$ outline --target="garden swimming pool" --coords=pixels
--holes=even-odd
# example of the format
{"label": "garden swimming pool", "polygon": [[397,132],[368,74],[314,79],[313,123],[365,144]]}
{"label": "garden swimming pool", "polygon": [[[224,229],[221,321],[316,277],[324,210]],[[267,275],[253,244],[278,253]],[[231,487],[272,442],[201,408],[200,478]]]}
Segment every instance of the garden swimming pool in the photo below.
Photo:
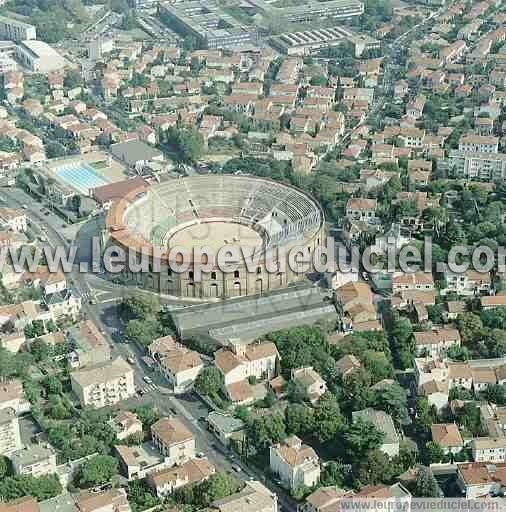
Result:
{"label": "garden swimming pool", "polygon": [[76,190],[83,195],[90,196],[91,189],[109,184],[109,180],[99,175],[95,169],[87,163],[81,162],[76,162],[63,165],[55,169],[54,172],[59,178],[72,188]]}

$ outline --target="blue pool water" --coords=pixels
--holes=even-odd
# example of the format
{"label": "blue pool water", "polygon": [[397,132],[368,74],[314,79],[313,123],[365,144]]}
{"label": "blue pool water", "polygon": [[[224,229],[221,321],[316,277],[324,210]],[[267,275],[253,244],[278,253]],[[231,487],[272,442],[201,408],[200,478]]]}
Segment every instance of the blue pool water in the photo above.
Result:
{"label": "blue pool water", "polygon": [[103,177],[98,175],[95,169],[86,163],[82,162],[77,162],[75,163],[65,164],[55,169],[54,173],[68,185],[78,191],[83,195],[90,195],[90,190],[94,188],[109,184],[109,181]]}

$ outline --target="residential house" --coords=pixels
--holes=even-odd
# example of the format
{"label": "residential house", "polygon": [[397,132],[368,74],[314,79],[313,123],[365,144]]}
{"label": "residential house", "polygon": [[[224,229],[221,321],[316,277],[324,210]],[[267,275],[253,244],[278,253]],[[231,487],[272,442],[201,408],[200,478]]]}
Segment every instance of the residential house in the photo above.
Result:
{"label": "residential house", "polygon": [[76,505],[79,512],[132,512],[127,497],[126,491],[122,488],[118,488],[105,491],[93,492],[95,491],[84,491],[79,494],[76,499]]}
{"label": "residential house", "polygon": [[67,333],[67,340],[73,349],[73,353],[71,357],[71,364],[73,368],[77,368],[106,362],[111,359],[111,347],[109,343],[92,320],[82,320],[75,326],[70,328]]}
{"label": "residential house", "polygon": [[473,134],[463,134],[459,140],[459,145],[458,150],[462,151],[478,153],[498,153],[498,138],[493,136],[484,136]]}
{"label": "residential house", "polygon": [[469,269],[463,273],[452,272],[448,266],[443,274],[446,279],[447,287],[441,291],[445,294],[452,292],[465,296],[472,296],[476,295],[489,294],[491,289],[491,277],[489,272],[479,272],[473,269]]}
{"label": "residential house", "polygon": [[29,475],[37,478],[46,475],[57,474],[56,454],[55,450],[49,445],[33,445],[26,446],[14,452],[9,455],[13,470],[15,475]]}
{"label": "residential house", "polygon": [[346,216],[353,220],[359,220],[364,221],[370,223],[376,223],[376,218],[377,202],[375,199],[357,198],[349,198],[346,207]]}
{"label": "residential house", "polygon": [[166,468],[148,475],[146,481],[149,487],[154,490],[157,496],[162,498],[171,494],[180,487],[187,485],[196,484],[207,479],[217,471],[214,465],[209,462],[207,458],[198,458],[190,460],[179,466],[175,466],[171,468]]}
{"label": "residential house", "polygon": [[219,440],[224,446],[229,446],[231,440],[242,440],[244,435],[246,425],[242,420],[233,416],[219,412],[211,411],[207,417],[207,422],[208,428]]}
{"label": "residential house", "polygon": [[6,380],[0,383],[0,410],[9,409],[13,409],[18,416],[30,411],[31,406],[30,403],[25,396],[22,382],[18,379],[12,379],[10,380]]}
{"label": "residential house", "polygon": [[457,484],[467,499],[484,498],[488,496],[496,496],[500,494],[502,490],[506,485],[506,463],[491,464],[482,462],[471,462],[457,465]]}
{"label": "residential house", "polygon": [[431,424],[431,430],[432,440],[442,448],[445,454],[457,454],[463,449],[464,443],[458,427],[455,423],[450,423],[448,424]]}
{"label": "residential house", "polygon": [[141,421],[136,413],[127,410],[123,410],[116,414],[109,422],[116,433],[116,438],[119,440],[124,440],[135,434],[143,434],[143,426]]}
{"label": "residential house", "polygon": [[302,440],[296,436],[292,436],[279,443],[275,444],[270,447],[270,469],[272,473],[278,475],[283,485],[290,490],[294,490],[301,486],[311,487],[319,482],[320,474],[320,463],[319,458],[313,448],[307,445],[303,444]]}
{"label": "residential house", "polygon": [[271,491],[261,483],[255,480],[248,480],[243,489],[234,494],[222,499],[213,501],[209,508],[209,512],[278,512],[278,506],[277,495]]}
{"label": "residential house", "polygon": [[453,346],[460,346],[461,340],[459,332],[457,329],[447,328],[435,328],[429,331],[422,331],[413,333],[416,349],[418,355],[425,354],[435,357],[445,355],[448,349]]}
{"label": "residential house", "polygon": [[334,508],[338,506],[339,501],[345,498],[349,498],[354,495],[354,491],[341,489],[335,486],[327,486],[319,488],[308,496],[306,498],[303,504],[299,508],[300,512],[331,512]]}
{"label": "residential house", "polygon": [[159,364],[161,372],[167,378],[175,393],[182,393],[188,391],[193,385],[198,375],[203,367],[203,363],[199,353],[192,350],[189,350],[182,346],[178,347],[164,355]]}
{"label": "residential house", "polygon": [[192,434],[184,424],[178,418],[162,418],[151,426],[152,442],[166,458],[169,465],[177,464],[181,464],[195,457],[195,441]]}
{"label": "residential house", "polygon": [[371,408],[367,408],[360,411],[356,411],[352,412],[352,416],[353,422],[360,420],[372,423],[377,430],[383,434],[383,438],[382,443],[379,449],[390,457],[398,456],[399,452],[399,437],[395,428],[392,417],[383,411],[378,410]]}
{"label": "residential house", "polygon": [[311,403],[316,403],[323,394],[327,391],[327,387],[326,383],[320,375],[311,367],[302,367],[304,368],[292,369],[291,374],[291,379],[303,389]]}

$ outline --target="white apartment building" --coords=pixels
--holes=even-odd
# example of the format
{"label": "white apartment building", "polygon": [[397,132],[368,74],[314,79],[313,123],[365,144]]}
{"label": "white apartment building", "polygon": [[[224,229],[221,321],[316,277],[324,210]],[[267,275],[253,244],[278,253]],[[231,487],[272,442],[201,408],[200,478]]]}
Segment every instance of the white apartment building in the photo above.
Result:
{"label": "white apartment building", "polygon": [[469,296],[484,294],[489,294],[491,287],[491,277],[489,273],[483,273],[470,269],[463,273],[454,273],[448,267],[444,273],[447,285],[445,289],[440,291],[442,294],[446,294],[450,292],[454,292],[460,295]]}
{"label": "white apartment building", "polygon": [[506,437],[479,437],[472,440],[471,445],[472,457],[475,462],[488,462],[492,463],[501,462],[506,462]]}
{"label": "white apartment building", "polygon": [[265,379],[269,380],[276,376],[276,362],[279,358],[279,354],[274,343],[265,343],[245,345],[238,344],[233,346],[231,351],[227,348],[218,350],[215,354],[215,365],[220,369],[224,376],[224,382],[225,386],[243,381],[252,376],[258,379]]}
{"label": "white apartment building", "polygon": [[175,418],[171,419],[167,418],[162,418],[151,426],[152,442],[165,457],[168,465],[182,464],[195,457],[195,441],[192,434],[184,424],[179,419]]}
{"label": "white apartment building", "polygon": [[456,178],[461,178],[476,179],[485,181],[506,180],[506,155],[502,153],[493,153],[471,152],[455,150],[451,150],[449,154],[448,163],[449,171],[450,175]]}
{"label": "white apartment building", "polygon": [[134,374],[132,367],[120,357],[116,359],[85,368],[71,373],[71,379],[72,389],[78,397],[82,406],[96,408],[110,406],[135,395]]}
{"label": "white apartment building", "polygon": [[12,453],[9,457],[15,474],[30,475],[37,478],[44,475],[53,474],[57,473],[56,452],[50,446],[36,445],[32,445]]}
{"label": "white apartment building", "polygon": [[284,486],[289,489],[294,489],[302,485],[311,487],[319,481],[320,475],[320,463],[319,458],[313,448],[307,445],[303,444],[301,439],[296,436],[292,436],[270,447],[270,471],[278,475]]}
{"label": "white apartment building", "polygon": [[43,73],[49,73],[55,71],[63,70],[66,64],[65,59],[49,45],[41,41],[35,40],[25,40],[16,46],[16,56],[23,66],[34,72]]}
{"label": "white apartment building", "polygon": [[0,455],[8,455],[22,448],[22,443],[20,435],[19,421],[15,411],[10,408],[0,410]]}
{"label": "white apartment building", "polygon": [[32,25],[10,18],[0,16],[0,39],[5,40],[10,40],[18,42],[32,39],[36,39],[36,27]]}
{"label": "white apartment building", "polygon": [[370,223],[374,223],[376,219],[377,202],[375,199],[359,198],[350,198],[347,203],[346,208],[346,216],[352,220],[360,221],[364,221]]}
{"label": "white apartment building", "polygon": [[175,393],[183,393],[192,387],[198,375],[203,368],[203,362],[200,356],[197,352],[182,347],[178,347],[164,355],[160,362],[160,369],[171,385]]}
{"label": "white apartment building", "polygon": [[498,153],[498,138],[491,136],[484,136],[473,134],[465,134],[467,135],[462,135],[459,141],[459,151],[481,153]]}

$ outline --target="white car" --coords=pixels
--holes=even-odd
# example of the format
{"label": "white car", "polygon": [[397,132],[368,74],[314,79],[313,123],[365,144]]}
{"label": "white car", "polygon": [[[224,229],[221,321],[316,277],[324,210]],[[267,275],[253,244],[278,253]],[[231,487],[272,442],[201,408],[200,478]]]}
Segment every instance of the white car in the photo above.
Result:
{"label": "white car", "polygon": [[143,379],[147,384],[151,384],[153,383],[152,379],[148,376],[144,376]]}

